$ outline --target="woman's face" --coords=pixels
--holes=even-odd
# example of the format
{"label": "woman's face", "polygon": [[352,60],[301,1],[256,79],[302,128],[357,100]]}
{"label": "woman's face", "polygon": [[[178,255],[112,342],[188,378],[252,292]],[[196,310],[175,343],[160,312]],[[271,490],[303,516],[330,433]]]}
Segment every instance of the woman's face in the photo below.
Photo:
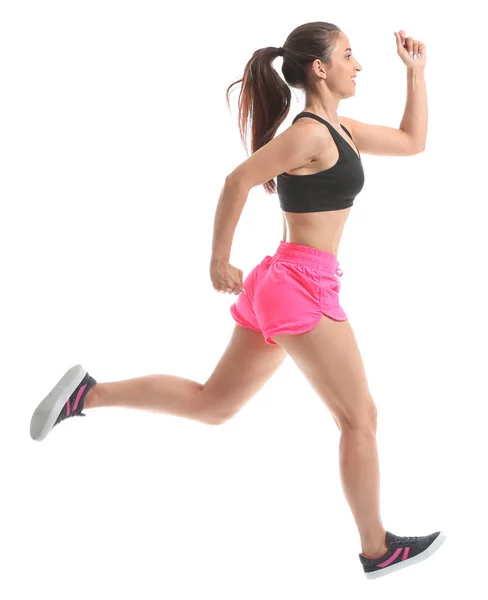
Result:
{"label": "woman's face", "polygon": [[355,93],[356,84],[352,78],[356,73],[363,69],[356,59],[351,49],[352,46],[348,38],[343,32],[339,32],[334,48],[331,54],[329,66],[327,64],[327,83],[330,89],[336,90],[340,90],[347,96]]}
{"label": "woman's face", "polygon": [[[352,78],[362,69],[351,50],[352,46],[346,34],[340,31],[330,57],[329,64],[323,63],[319,58],[313,62],[313,72],[321,85],[325,84],[331,92],[341,98],[348,98],[356,93],[356,84]],[[317,79],[314,78],[317,84]]]}

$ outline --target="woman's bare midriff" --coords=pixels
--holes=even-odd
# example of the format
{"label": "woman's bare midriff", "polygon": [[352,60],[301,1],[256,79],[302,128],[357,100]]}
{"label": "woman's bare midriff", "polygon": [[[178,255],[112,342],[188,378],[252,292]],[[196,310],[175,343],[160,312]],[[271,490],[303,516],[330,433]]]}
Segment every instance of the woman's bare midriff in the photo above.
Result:
{"label": "woman's bare midriff", "polygon": [[[283,241],[305,245],[338,255],[338,250],[344,227],[352,207],[346,209],[306,213],[295,213],[283,211]],[[323,125],[310,118],[304,117],[295,123],[293,127],[301,126],[310,127],[323,127],[324,147],[319,156],[308,164],[288,172],[291,175],[307,175],[326,170],[334,166],[339,159],[339,151],[328,129]],[[357,154],[357,149],[352,141],[340,127],[333,124],[338,132]]]}
{"label": "woman's bare midriff", "polygon": [[283,241],[310,246],[333,254],[337,256],[341,237],[348,216],[351,208],[340,210],[309,213],[291,213],[283,211],[283,217],[286,221],[284,228]]}

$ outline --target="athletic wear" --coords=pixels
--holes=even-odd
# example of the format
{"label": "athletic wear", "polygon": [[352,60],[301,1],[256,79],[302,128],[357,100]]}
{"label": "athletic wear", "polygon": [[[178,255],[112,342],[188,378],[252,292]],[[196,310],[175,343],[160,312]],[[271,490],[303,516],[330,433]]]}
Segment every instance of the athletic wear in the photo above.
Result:
{"label": "athletic wear", "polygon": [[276,345],[270,336],[287,333],[292,334],[302,333],[310,330],[318,323],[324,314],[335,320],[342,321],[348,318],[339,303],[340,279],[342,271],[335,255],[309,246],[281,241],[274,256],[267,256],[248,274],[243,283],[246,294],[240,294],[230,309],[233,318],[240,325],[261,332],[269,345]]}
{"label": "athletic wear", "polygon": [[438,531],[427,536],[415,537],[405,537],[397,536],[387,531],[385,540],[388,547],[387,552],[381,557],[373,559],[367,557],[363,554],[358,554],[366,577],[369,579],[380,577],[389,573],[411,565],[421,561],[432,555],[442,544],[446,538],[445,534]]}
{"label": "athletic wear", "polygon": [[[277,191],[281,208],[286,212],[299,213],[315,212],[345,209],[351,207],[356,196],[363,188],[365,179],[361,158],[351,146],[335,128],[320,116],[304,111],[295,117],[293,124],[298,119],[304,117],[310,117],[327,126],[338,148],[339,156],[337,163],[327,170],[307,175],[292,175],[285,172],[277,176]],[[352,140],[352,136],[343,125],[342,127]]]}
{"label": "athletic wear", "polygon": [[46,437],[53,427],[68,417],[77,416],[86,416],[82,411],[84,408],[84,401],[86,396],[89,391],[97,382],[81,365],[76,365],[68,370],[65,374],[38,406],[32,415],[30,427],[30,434],[32,438],[37,441],[42,441]]}

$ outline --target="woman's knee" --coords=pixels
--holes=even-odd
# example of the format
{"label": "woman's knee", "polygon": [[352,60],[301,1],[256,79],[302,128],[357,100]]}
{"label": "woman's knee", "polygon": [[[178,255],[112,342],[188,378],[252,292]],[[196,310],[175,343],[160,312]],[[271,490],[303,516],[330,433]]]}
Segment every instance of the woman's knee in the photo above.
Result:
{"label": "woman's knee", "polygon": [[362,430],[366,432],[376,432],[377,424],[377,408],[372,398],[357,404],[362,406],[350,413],[344,413],[335,419],[340,431],[349,430]]}

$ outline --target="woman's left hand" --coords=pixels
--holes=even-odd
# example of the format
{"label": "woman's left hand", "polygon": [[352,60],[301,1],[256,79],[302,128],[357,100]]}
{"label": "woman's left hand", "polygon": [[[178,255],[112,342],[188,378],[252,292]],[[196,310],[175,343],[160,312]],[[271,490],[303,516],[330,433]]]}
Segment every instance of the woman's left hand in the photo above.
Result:
{"label": "woman's left hand", "polygon": [[394,32],[396,37],[398,54],[408,69],[425,68],[426,53],[425,46],[421,41],[414,40],[412,37],[406,37],[404,29],[398,32]]}

